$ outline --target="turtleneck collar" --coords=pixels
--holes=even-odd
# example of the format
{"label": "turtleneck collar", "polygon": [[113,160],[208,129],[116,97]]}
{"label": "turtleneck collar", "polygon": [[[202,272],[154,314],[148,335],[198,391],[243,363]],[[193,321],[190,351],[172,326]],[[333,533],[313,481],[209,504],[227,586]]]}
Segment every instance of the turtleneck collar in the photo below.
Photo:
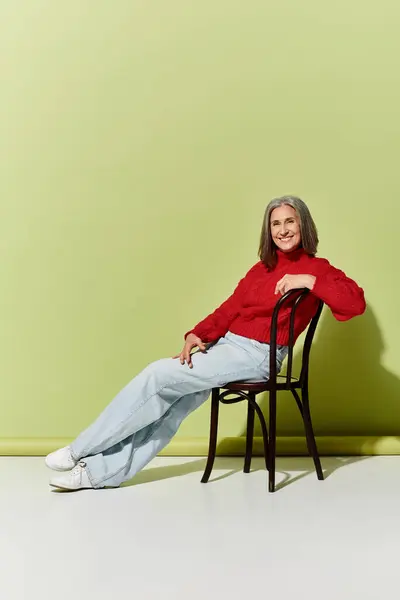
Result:
{"label": "turtleneck collar", "polygon": [[300,259],[305,253],[304,249],[301,247],[289,252],[284,252],[279,249],[276,250],[277,254],[278,264],[283,264],[289,262],[294,262]]}

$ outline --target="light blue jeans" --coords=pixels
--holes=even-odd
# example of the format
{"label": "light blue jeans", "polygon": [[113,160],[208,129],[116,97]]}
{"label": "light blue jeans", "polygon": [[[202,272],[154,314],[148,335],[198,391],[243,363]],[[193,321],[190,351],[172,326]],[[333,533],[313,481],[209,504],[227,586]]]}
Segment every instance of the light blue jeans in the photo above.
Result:
{"label": "light blue jeans", "polygon": [[[269,344],[264,344],[229,332],[205,352],[195,352],[192,356],[193,369],[181,364],[179,359],[162,359],[150,364],[123,388],[93,423],[75,439],[71,446],[71,452],[74,459],[84,461],[89,478],[94,488],[117,486],[131,478],[149,462],[174,436],[184,418],[206,401],[213,387],[220,387],[229,382],[242,380],[257,381],[269,379]],[[283,346],[277,346],[277,367],[278,373],[288,349]]]}

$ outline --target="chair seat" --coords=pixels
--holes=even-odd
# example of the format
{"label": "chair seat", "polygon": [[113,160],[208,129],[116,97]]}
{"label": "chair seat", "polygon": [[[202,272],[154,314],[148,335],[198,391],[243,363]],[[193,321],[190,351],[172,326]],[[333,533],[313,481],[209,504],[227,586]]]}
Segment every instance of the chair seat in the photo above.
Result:
{"label": "chair seat", "polygon": [[268,390],[268,382],[259,382],[239,382],[229,383],[221,387],[224,389],[234,391],[245,391],[260,392]]}
{"label": "chair seat", "polygon": [[[268,381],[251,382],[241,381],[236,382],[228,383],[220,387],[223,389],[234,391],[245,391],[258,393],[270,390],[270,382]],[[277,377],[277,388],[277,389],[283,390],[288,388],[286,381],[286,375],[281,375]],[[290,385],[296,388],[299,381],[297,378],[291,377],[289,386]],[[279,379],[283,379],[280,383]]]}

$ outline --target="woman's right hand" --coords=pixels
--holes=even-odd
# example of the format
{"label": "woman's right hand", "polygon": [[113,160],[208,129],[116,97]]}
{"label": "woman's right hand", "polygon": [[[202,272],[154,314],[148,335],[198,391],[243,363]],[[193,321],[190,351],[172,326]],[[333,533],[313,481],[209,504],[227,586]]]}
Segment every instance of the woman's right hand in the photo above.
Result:
{"label": "woman's right hand", "polygon": [[186,341],[180,354],[173,357],[174,359],[179,358],[182,365],[186,362],[190,368],[194,368],[191,359],[191,352],[193,348],[198,347],[202,352],[206,351],[206,346],[199,337],[192,333],[191,333],[186,337]]}

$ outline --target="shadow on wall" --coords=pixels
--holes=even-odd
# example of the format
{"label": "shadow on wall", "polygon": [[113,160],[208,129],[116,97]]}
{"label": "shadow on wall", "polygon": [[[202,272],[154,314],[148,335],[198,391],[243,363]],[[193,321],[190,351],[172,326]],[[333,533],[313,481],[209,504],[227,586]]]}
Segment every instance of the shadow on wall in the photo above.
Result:
{"label": "shadow on wall", "polygon": [[[311,352],[310,375],[310,403],[316,435],[358,435],[387,436],[400,434],[400,380],[382,366],[381,361],[385,348],[382,336],[373,311],[369,307],[363,316],[344,323],[337,322],[326,307],[321,318]],[[191,460],[183,464],[162,466],[144,470],[124,485],[128,486],[141,484],[204,471],[206,458]],[[303,424],[293,397],[282,391],[278,396],[278,436],[304,435]],[[281,477],[277,490],[315,472],[310,458],[287,458],[278,458],[277,471]],[[215,462],[214,471],[210,481],[218,481],[241,471],[243,467],[242,460],[218,457]],[[359,457],[324,457],[323,464],[325,479],[338,469],[366,459]],[[294,372],[299,374],[301,363],[300,344],[294,360]],[[254,459],[252,471],[265,470],[264,459]],[[268,410],[268,395],[264,395],[259,403],[266,415]],[[255,424],[255,435],[261,435],[258,420]],[[223,444],[218,444],[217,453],[224,454]],[[247,430],[244,426],[241,436],[245,436]],[[215,475],[222,468],[225,473]]]}
{"label": "shadow on wall", "polygon": [[[385,348],[383,338],[373,311],[368,307],[364,315],[343,323],[337,322],[325,306],[317,331],[311,352],[310,365],[310,405],[316,435],[349,435],[398,436],[400,432],[400,380],[385,368],[381,363]],[[303,424],[294,400],[290,393],[280,392],[278,398],[277,433],[284,436],[303,435]],[[295,373],[300,373],[301,353],[299,350],[294,360]],[[268,396],[264,395],[261,399],[260,403],[266,415],[268,411]],[[255,429],[255,435],[262,435],[258,422]]]}

